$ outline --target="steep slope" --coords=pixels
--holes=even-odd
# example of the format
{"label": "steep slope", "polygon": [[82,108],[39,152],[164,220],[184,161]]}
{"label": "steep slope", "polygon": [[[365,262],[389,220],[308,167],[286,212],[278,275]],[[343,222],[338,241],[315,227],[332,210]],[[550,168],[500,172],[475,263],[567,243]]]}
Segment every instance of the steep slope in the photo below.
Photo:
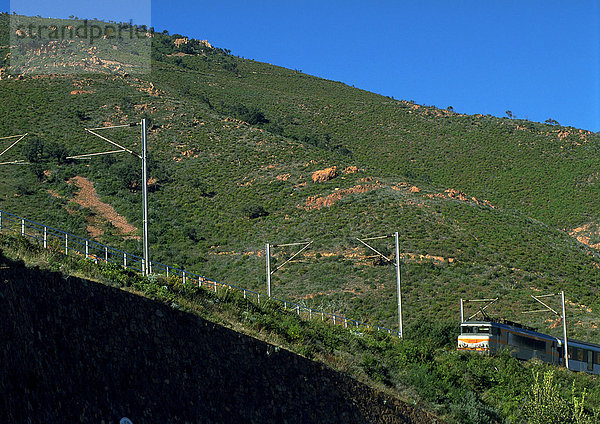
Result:
{"label": "steep slope", "polygon": [[118,422],[124,415],[135,423],[152,422],[193,422],[214,423],[235,422],[340,423],[410,423],[435,422],[433,417],[315,362],[154,301],[94,282],[25,267],[0,256],[3,283],[0,290],[0,315],[3,323],[0,335],[5,347],[0,354],[0,385],[3,395],[0,417],[3,422],[49,422],[66,421],[89,422]]}
{"label": "steep slope", "polygon": [[[595,341],[600,335],[596,323],[599,313],[597,251],[585,247],[564,231],[585,226],[591,230],[586,240],[595,244],[593,228],[598,215],[597,152],[598,135],[576,129],[486,116],[467,116],[387,98],[275,66],[242,59],[193,40],[177,46],[175,36],[153,34],[153,73],[139,78],[114,72],[1,80],[0,134],[31,132],[46,144],[57,142],[73,154],[104,150],[102,143],[82,129],[151,118],[150,142],[152,189],[150,197],[151,250],[153,259],[254,289],[264,290],[264,242],[281,243],[308,239],[316,241],[304,257],[274,275],[274,294],[390,326],[396,323],[395,280],[392,268],[376,263],[354,238],[400,232],[406,321],[434,315],[440,318],[458,317],[458,298],[504,296],[497,313],[520,321],[532,293],[566,290],[570,302],[569,315],[574,336]],[[139,163],[123,156],[64,163],[48,154],[40,154],[34,167],[0,167],[0,208],[86,236],[88,226],[101,229],[98,239],[139,253],[141,244],[90,209],[74,203],[79,189],[67,183],[74,177],[89,179],[103,200],[136,227],[141,228]],[[137,130],[118,129],[109,136],[137,149]],[[339,176],[328,181],[313,182],[312,173],[336,165]],[[528,320],[547,331],[558,331],[549,316]],[[275,249],[274,266],[294,252]],[[384,240],[376,246],[390,256],[394,245]],[[0,20],[6,28],[7,15]]]}
{"label": "steep slope", "polygon": [[[600,405],[600,387],[594,376],[571,372],[535,361],[521,362],[507,354],[491,357],[456,351],[456,323],[430,319],[409,322],[407,334],[402,340],[387,333],[326,324],[316,317],[307,320],[273,302],[252,300],[228,290],[214,290],[183,283],[178,278],[153,275],[145,278],[116,266],[97,264],[81,257],[67,257],[58,250],[40,248],[23,238],[1,235],[0,240],[0,267],[5,284],[0,296],[6,317],[1,335],[6,335],[8,350],[30,347],[36,351],[25,354],[33,360],[24,363],[11,357],[6,363],[14,368],[2,375],[12,391],[12,376],[19,382],[15,392],[21,393],[25,381],[27,390],[56,370],[38,368],[52,359],[56,367],[61,365],[63,356],[78,365],[75,369],[97,378],[93,371],[81,365],[82,359],[92,356],[84,362],[107,367],[106,362],[117,366],[123,352],[132,354],[126,364],[139,365],[138,356],[151,365],[163,353],[156,340],[167,346],[169,357],[163,357],[160,365],[146,373],[152,378],[168,379],[165,390],[180,381],[187,382],[194,365],[220,371],[219,365],[198,360],[197,353],[210,357],[216,349],[221,364],[240,355],[221,353],[220,348],[229,344],[214,335],[232,334],[214,323],[267,342],[269,345],[249,341],[259,352],[246,349],[245,337],[234,337],[234,348],[240,350],[245,357],[255,358],[255,364],[232,364],[222,375],[262,365],[262,349],[266,348],[268,365],[276,364],[286,348],[363,381],[377,392],[383,390],[393,398],[383,398],[386,406],[395,397],[430,411],[450,422],[520,422],[523,418],[522,407],[532,401],[530,389],[537,373],[553,372],[559,382],[558,396],[570,403],[583,389],[587,395],[581,404],[588,418]],[[180,328],[188,339],[205,342],[202,346],[192,345],[194,359],[182,364],[177,358],[188,359],[187,340],[181,339]],[[136,381],[119,379],[105,384],[105,391],[117,384],[135,386]],[[112,376],[129,376],[129,371],[114,366],[106,371]],[[321,375],[322,366],[314,364],[305,382]],[[396,417],[406,415],[411,410],[394,401]],[[348,393],[346,386],[355,388],[355,381],[334,379],[344,386],[340,392]],[[82,352],[70,340],[79,341],[83,338],[90,350]],[[75,337],[66,336],[63,328],[52,327],[58,320],[69,332],[72,327]],[[414,410],[410,417],[425,422],[430,418]],[[77,322],[64,314],[66,308],[78,313]],[[206,397],[211,400],[221,392],[207,389]],[[387,420],[386,412],[375,406],[377,416]],[[183,375],[175,381],[160,372]],[[122,347],[115,353],[109,352],[116,341]],[[118,320],[107,334],[105,324],[113,325],[113,318]],[[297,393],[305,387],[302,382],[291,393]],[[88,328],[80,328],[81,322],[96,331],[91,335]],[[45,314],[41,319],[30,318],[38,312]],[[78,379],[69,368],[62,372]],[[35,280],[32,284],[21,277],[32,276]],[[22,268],[21,259],[34,268]],[[176,330],[170,326],[172,318],[178,323]],[[243,374],[251,382],[260,378]],[[73,306],[74,301],[83,300],[86,304]],[[51,396],[54,401],[62,397],[59,393]],[[143,323],[134,315],[142,312]],[[160,332],[166,328],[170,331],[167,337]],[[143,343],[130,348],[130,341]],[[64,354],[55,360],[58,349]],[[123,305],[128,311],[114,310]],[[275,369],[261,375],[271,376]],[[201,339],[210,332],[210,340]],[[201,389],[194,387],[189,390],[194,393]],[[362,411],[360,398],[356,405]],[[48,331],[50,340],[43,341]],[[19,281],[11,280],[15,273]],[[179,339],[172,343],[173,334]],[[181,350],[175,359],[172,354]],[[288,363],[281,368],[288,371]],[[53,385],[47,391],[52,395]],[[12,402],[6,410],[12,411]]]}

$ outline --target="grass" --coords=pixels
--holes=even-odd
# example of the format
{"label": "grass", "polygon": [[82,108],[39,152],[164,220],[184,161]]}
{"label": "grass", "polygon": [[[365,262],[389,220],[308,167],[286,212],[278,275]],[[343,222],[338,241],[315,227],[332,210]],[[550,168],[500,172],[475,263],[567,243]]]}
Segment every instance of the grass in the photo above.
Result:
{"label": "grass", "polygon": [[321,362],[413,404],[435,413],[448,422],[522,422],[521,405],[530,402],[530,389],[534,383],[536,373],[543,374],[550,370],[554,371],[559,397],[568,399],[574,386],[577,397],[585,391],[584,414],[591,417],[600,407],[600,387],[597,376],[570,372],[537,362],[521,362],[506,354],[490,357],[455,351],[457,325],[451,321],[422,320],[410,323],[405,340],[400,340],[385,333],[362,331],[324,324],[317,320],[305,321],[273,302],[256,303],[228,290],[220,290],[216,293],[191,284],[183,285],[180,279],[155,276],[145,278],[112,265],[98,265],[84,258],[66,257],[60,252],[45,250],[20,237],[1,235],[0,240],[0,259],[5,266],[16,267],[24,265],[38,269],[42,279],[45,272],[57,272],[106,284],[163,302],[177,309],[181,309]]}

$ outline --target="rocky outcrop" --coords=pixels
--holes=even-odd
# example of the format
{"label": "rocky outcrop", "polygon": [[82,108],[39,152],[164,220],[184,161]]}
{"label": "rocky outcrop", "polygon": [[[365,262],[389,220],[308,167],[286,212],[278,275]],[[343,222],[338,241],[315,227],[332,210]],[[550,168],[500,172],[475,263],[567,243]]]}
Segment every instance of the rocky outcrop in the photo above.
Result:
{"label": "rocky outcrop", "polygon": [[179,38],[174,40],[174,45],[178,48],[182,45],[183,45],[187,44],[189,40],[187,39],[189,38],[185,37],[183,38]]}
{"label": "rocky outcrop", "polygon": [[336,166],[331,167],[323,169],[324,170],[319,170],[313,173],[312,176],[312,180],[317,183],[331,180],[337,176],[338,175]]}

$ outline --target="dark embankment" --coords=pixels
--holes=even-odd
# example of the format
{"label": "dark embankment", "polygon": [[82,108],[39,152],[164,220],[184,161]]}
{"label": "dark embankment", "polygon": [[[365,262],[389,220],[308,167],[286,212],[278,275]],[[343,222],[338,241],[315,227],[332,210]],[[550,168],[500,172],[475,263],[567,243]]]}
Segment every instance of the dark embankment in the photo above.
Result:
{"label": "dark embankment", "polygon": [[350,378],[304,358],[157,302],[97,283],[31,268],[2,257],[0,251],[0,341],[2,348],[0,355],[0,422],[117,422],[124,416],[136,423],[154,422],[251,423],[394,423],[431,422],[432,418],[424,413],[376,391]]}

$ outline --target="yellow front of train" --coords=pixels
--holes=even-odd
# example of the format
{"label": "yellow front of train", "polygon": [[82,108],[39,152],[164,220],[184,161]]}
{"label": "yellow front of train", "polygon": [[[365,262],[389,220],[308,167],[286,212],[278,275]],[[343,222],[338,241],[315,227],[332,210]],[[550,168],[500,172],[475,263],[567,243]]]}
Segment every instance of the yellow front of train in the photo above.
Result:
{"label": "yellow front of train", "polygon": [[463,323],[461,326],[461,333],[458,338],[458,350],[469,351],[475,351],[485,353],[490,353],[490,347],[491,329],[489,325],[474,324],[467,324]]}

